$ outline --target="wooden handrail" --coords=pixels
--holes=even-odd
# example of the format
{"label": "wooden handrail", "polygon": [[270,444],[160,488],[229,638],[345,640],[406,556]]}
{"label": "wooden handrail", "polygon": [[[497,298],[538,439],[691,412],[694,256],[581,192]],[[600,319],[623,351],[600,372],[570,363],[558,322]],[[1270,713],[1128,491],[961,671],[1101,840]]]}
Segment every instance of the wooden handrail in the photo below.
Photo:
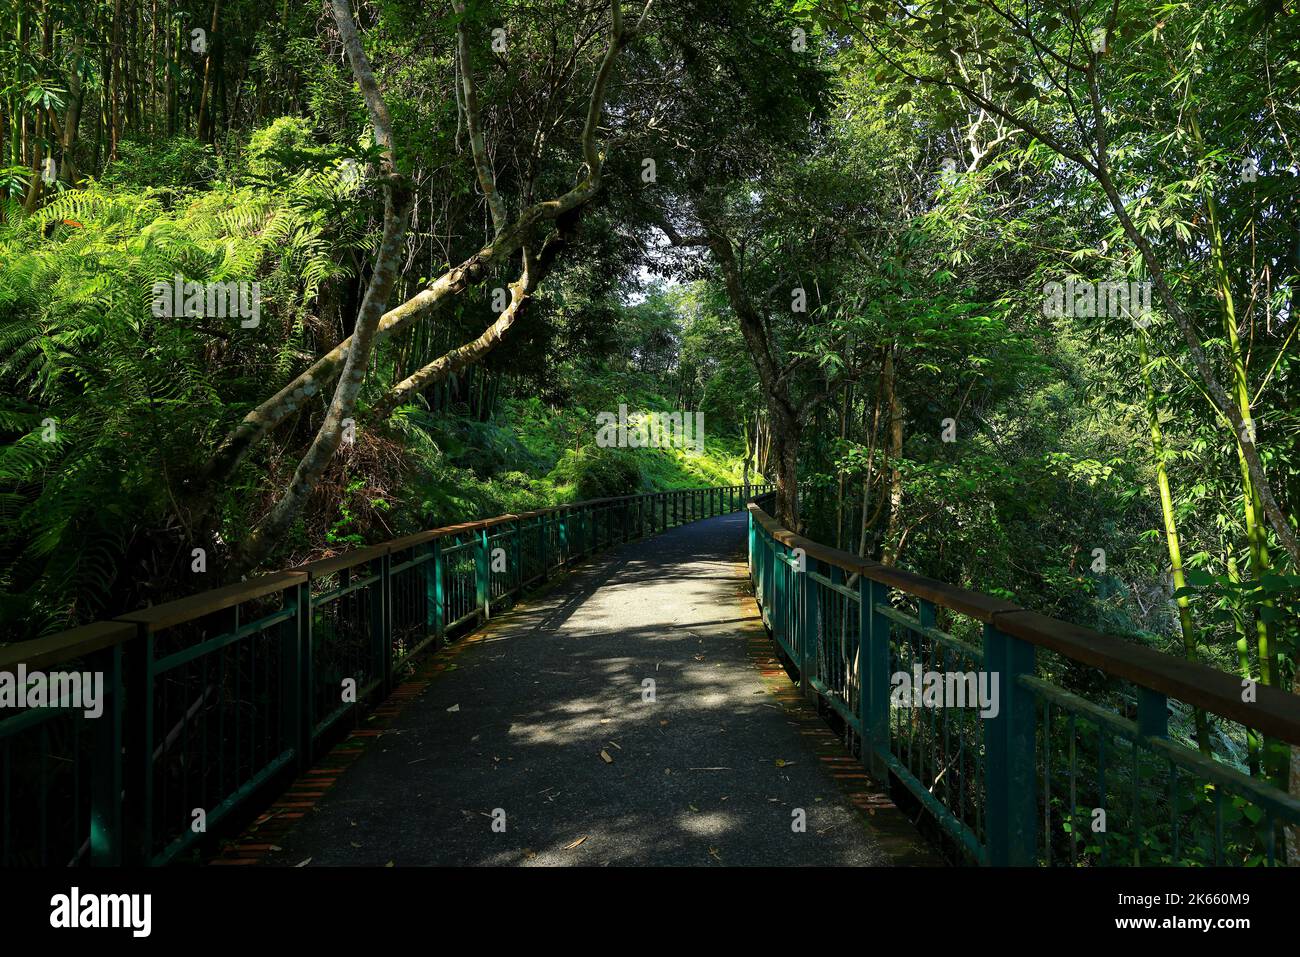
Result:
{"label": "wooden handrail", "polygon": [[1255,702],[1242,701],[1243,679],[1210,667],[1022,608],[1018,605],[828,547],[788,530],[753,502],[746,505],[754,519],[779,543],[791,548],[801,548],[807,556],[989,624],[1014,637],[1102,671],[1237,722],[1294,745],[1300,745],[1300,696],[1258,683],[1254,689]]}
{"label": "wooden handrail", "polygon": [[0,648],[0,672],[12,672],[20,665],[25,665],[30,669],[39,669],[85,656],[121,643],[137,634],[137,625],[128,622],[108,621],[85,625],[47,637],[23,642]]}
{"label": "wooden handrail", "polygon": [[[354,549],[289,569],[205,591],[187,597],[123,614],[112,620],[85,625],[40,639],[0,646],[0,671],[12,671],[22,664],[34,669],[59,664],[127,641],[142,630],[151,633],[225,609],[382,556],[389,553],[439,538],[474,532],[542,515],[566,514],[582,508],[688,492],[743,489],[744,485],[672,490],[578,501],[518,514],[510,513],[420,532],[383,543]],[[750,488],[764,488],[761,483]]]}

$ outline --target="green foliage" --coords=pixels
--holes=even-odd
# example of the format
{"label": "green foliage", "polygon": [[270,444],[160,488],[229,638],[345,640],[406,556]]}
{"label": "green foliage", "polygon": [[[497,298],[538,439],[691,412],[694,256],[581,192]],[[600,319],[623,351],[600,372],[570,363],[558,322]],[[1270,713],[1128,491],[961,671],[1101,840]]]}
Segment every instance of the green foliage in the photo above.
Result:
{"label": "green foliage", "polygon": [[588,445],[579,450],[567,450],[549,475],[558,485],[571,487],[574,500],[611,497],[632,494],[643,491],[644,477],[636,456],[631,450]]}
{"label": "green foliage", "polygon": [[[0,311],[10,319],[0,332],[0,378],[6,385],[0,411],[0,589],[8,606],[20,608],[33,633],[46,632],[74,618],[91,618],[108,600],[134,537],[161,520],[190,489],[189,483],[240,408],[298,363],[305,308],[323,281],[341,273],[321,232],[320,217],[293,205],[293,197],[225,187],[193,195],[167,210],[154,195],[94,186],[64,193],[30,217],[0,229]],[[239,319],[155,316],[152,308],[154,283],[171,285],[176,274],[195,282],[257,280],[262,284],[262,315],[256,328],[243,328]],[[43,423],[53,423],[49,442]]]}
{"label": "green foliage", "polygon": [[211,185],[217,174],[217,164],[211,147],[186,137],[157,139],[125,140],[118,144],[117,158],[106,167],[102,179],[104,186],[124,190],[181,190],[202,188]]}

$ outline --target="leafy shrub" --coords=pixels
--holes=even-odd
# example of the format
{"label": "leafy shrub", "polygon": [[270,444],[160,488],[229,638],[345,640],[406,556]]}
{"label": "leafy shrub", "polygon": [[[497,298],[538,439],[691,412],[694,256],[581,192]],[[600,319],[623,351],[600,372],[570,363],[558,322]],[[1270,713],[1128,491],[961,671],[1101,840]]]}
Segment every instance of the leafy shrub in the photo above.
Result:
{"label": "leafy shrub", "polygon": [[567,450],[552,471],[551,477],[557,484],[571,486],[576,499],[581,500],[634,494],[642,490],[645,481],[641,466],[635,454],[627,450],[589,445],[579,450]]}
{"label": "leafy shrub", "polygon": [[216,177],[217,165],[212,149],[196,140],[185,137],[174,137],[160,140],[125,140],[118,144],[117,157],[105,169],[102,182],[107,186],[129,189],[190,189],[208,187]]}
{"label": "leafy shrub", "polygon": [[314,145],[310,123],[301,117],[282,116],[251,134],[246,152],[247,169],[251,178],[260,181],[276,181],[288,175],[299,173],[306,168],[321,168],[323,151]]}

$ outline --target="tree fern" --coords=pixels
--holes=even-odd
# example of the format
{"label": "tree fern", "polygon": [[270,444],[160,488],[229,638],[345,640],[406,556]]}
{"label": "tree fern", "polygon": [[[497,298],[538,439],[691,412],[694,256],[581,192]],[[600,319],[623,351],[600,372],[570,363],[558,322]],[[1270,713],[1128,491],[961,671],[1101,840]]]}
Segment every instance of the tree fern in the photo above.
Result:
{"label": "tree fern", "polygon": [[[338,215],[338,175],[305,172],[277,191],[226,185],[180,196],[100,187],[64,191],[31,216],[8,215],[0,230],[0,418],[0,612],[7,618],[5,633],[31,636],[94,617],[112,598],[127,549],[141,528],[159,528],[220,437],[250,404],[309,360],[304,336],[315,298],[325,283],[348,274],[328,234],[338,233],[345,247],[364,241],[365,229]],[[176,275],[194,282],[260,282],[262,310],[258,326],[245,329],[237,318],[156,317],[152,309],[154,283],[171,285]]]}

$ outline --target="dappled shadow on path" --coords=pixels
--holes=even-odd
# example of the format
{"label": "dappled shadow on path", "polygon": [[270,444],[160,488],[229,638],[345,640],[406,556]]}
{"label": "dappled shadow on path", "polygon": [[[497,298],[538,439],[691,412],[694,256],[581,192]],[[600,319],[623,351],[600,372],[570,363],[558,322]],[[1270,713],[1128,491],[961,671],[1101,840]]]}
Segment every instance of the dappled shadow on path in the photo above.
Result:
{"label": "dappled shadow on path", "polygon": [[729,516],[676,529],[653,539],[620,547],[557,584],[553,590],[489,625],[366,752],[270,859],[277,863],[500,865],[595,864],[863,864],[884,862],[882,853],[788,716],[774,702],[746,653],[741,623],[752,620],[753,600],[743,597],[735,563],[742,558],[744,518]]}

